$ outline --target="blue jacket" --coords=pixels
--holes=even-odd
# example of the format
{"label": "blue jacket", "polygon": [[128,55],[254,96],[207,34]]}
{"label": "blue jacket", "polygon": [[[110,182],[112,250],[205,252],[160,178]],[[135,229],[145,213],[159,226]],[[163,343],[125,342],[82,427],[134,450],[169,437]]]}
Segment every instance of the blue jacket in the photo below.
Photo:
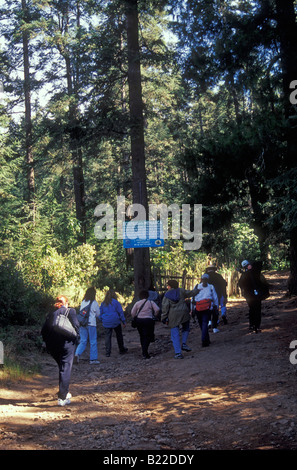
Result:
{"label": "blue jacket", "polygon": [[168,290],[165,294],[165,297],[171,300],[172,302],[177,303],[180,299],[180,289],[178,288],[176,289],[172,289]]}
{"label": "blue jacket", "polygon": [[101,320],[104,327],[107,328],[114,328],[118,326],[121,322],[125,324],[126,320],[125,319],[124,313],[121,305],[116,299],[112,299],[111,303],[109,305],[105,305],[104,303],[101,304],[100,309],[99,319]]}

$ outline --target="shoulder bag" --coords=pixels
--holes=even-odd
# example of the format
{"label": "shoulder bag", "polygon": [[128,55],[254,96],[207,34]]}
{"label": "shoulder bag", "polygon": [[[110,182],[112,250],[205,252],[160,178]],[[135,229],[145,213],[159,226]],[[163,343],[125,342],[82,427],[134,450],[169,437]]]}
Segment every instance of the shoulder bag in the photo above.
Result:
{"label": "shoulder bag", "polygon": [[55,314],[53,325],[53,330],[69,339],[75,339],[77,336],[77,331],[76,331],[68,317],[70,309],[67,308],[65,312],[66,313],[59,312],[56,316]]}

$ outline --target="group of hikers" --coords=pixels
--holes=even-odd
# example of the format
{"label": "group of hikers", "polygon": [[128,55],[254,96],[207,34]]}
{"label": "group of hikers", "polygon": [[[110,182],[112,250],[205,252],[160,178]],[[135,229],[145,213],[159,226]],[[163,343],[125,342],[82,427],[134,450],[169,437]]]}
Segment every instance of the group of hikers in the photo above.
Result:
{"label": "group of hikers", "polygon": [[[161,297],[156,291],[142,290],[137,301],[133,305],[130,312],[132,320],[131,325],[138,330],[143,358],[148,360],[150,356],[148,350],[150,345],[155,339],[155,323],[158,319],[168,326],[174,351],[174,359],[183,359],[183,352],[192,351],[187,343],[190,330],[190,320],[198,321],[201,331],[201,339],[202,347],[207,347],[210,343],[209,331],[218,332],[219,312],[221,316],[220,321],[227,325],[227,282],[217,271],[217,265],[208,265],[200,281],[192,290],[187,290],[179,286],[176,280],[168,280],[166,292]],[[86,290],[78,315],[74,308],[69,308],[68,299],[62,295],[56,299],[55,310],[47,316],[41,332],[47,350],[58,364],[59,376],[58,406],[63,406],[71,403],[71,396],[69,386],[73,362],[78,363],[89,341],[90,349],[90,364],[99,364],[97,345],[97,318],[101,321],[104,328],[105,342],[105,352],[107,357],[111,355],[112,333],[114,329],[120,354],[125,354],[129,350],[125,347],[122,329],[126,327],[126,316],[121,304],[118,300],[115,292],[111,289],[106,293],[104,301],[99,305],[96,299],[96,289],[92,287]],[[269,296],[269,286],[265,278],[261,273],[261,263],[244,260],[242,264],[242,272],[238,285],[249,306],[249,327],[252,332],[256,333],[260,332],[261,320],[261,301]],[[66,318],[69,323],[66,333],[64,322]],[[61,328],[61,317],[64,324]]]}

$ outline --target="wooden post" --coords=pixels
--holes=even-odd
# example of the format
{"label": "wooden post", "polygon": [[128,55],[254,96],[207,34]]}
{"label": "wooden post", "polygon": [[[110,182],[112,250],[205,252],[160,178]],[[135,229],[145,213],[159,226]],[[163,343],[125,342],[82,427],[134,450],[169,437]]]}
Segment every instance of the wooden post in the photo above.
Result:
{"label": "wooden post", "polygon": [[186,288],[186,280],[187,272],[188,271],[184,270],[182,276],[182,288]]}

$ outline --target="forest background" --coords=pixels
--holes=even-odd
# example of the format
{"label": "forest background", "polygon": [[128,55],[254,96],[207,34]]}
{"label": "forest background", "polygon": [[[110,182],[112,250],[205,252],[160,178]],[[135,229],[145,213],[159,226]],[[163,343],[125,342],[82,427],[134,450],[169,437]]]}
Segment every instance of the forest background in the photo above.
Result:
{"label": "forest background", "polygon": [[[143,181],[149,204],[203,204],[203,242],[198,251],[185,251],[181,240],[166,239],[164,247],[145,250],[149,266],[176,273],[201,274],[210,258],[226,270],[235,270],[243,259],[262,259],[264,268],[292,270],[288,288],[291,294],[297,294],[296,133],[297,118],[294,82],[297,78],[296,44],[297,38],[295,2],[290,0],[124,1],[80,0],[7,0],[0,3],[0,77],[1,81],[0,112],[1,138],[0,155],[1,200],[0,213],[0,323],[2,334],[11,325],[38,325],[57,294],[66,294],[72,305],[78,306],[87,287],[94,285],[101,301],[108,286],[114,288],[125,305],[133,298],[135,285],[135,253],[124,249],[122,240],[98,240],[94,234],[96,206],[105,202],[116,208],[116,196],[124,196],[128,205],[138,201],[133,187]],[[142,146],[141,157],[133,155],[133,125]],[[135,63],[140,68],[132,73]]]}

